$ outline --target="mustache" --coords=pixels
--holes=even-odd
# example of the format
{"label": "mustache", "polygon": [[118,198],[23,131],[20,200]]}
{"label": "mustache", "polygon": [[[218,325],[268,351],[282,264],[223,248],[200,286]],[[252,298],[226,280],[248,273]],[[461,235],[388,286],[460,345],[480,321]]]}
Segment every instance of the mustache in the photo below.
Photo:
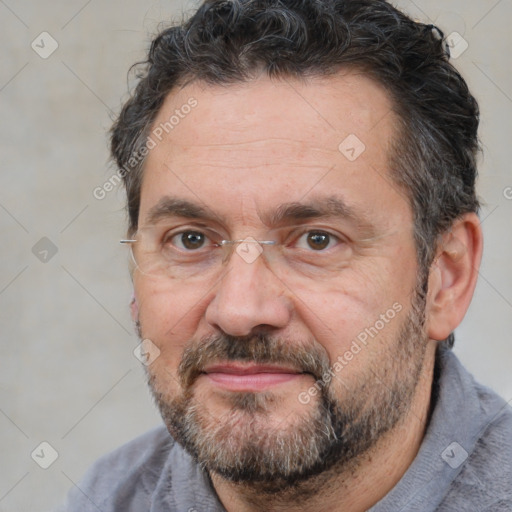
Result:
{"label": "mustache", "polygon": [[311,374],[318,381],[329,371],[330,363],[326,350],[318,342],[287,342],[281,338],[262,333],[240,337],[228,335],[213,335],[205,337],[187,347],[184,352],[178,368],[178,375],[184,390],[189,388],[209,364],[220,361],[235,362],[252,362],[258,364],[273,364],[293,367],[297,372]]}

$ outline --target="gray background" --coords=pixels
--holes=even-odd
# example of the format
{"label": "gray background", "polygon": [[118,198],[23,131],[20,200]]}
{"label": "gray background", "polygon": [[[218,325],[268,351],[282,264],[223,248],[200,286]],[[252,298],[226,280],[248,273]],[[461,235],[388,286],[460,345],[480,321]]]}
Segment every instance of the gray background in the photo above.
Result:
{"label": "gray background", "polygon": [[[162,22],[192,10],[195,3],[135,1],[27,1],[0,0],[0,39],[2,62],[0,69],[0,139],[1,149],[0,226],[2,237],[0,276],[1,365],[0,378],[0,512],[50,511],[97,457],[161,422],[146,389],[142,369],[132,353],[137,343],[128,313],[130,290],[125,251],[117,242],[124,234],[123,194],[119,187],[99,201],[91,193],[114,172],[108,163],[106,132],[127,93],[127,67],[143,57],[148,44]],[[457,31],[470,45],[456,60],[481,105],[483,154],[478,188],[485,205],[482,214],[486,248],[478,289],[466,319],[457,332],[456,352],[479,380],[497,390],[507,401],[512,399],[510,332],[512,328],[512,247],[510,231],[512,206],[512,173],[510,167],[512,120],[511,30],[512,0],[404,0],[397,3],[417,19],[434,21],[448,34]],[[58,457],[48,469],[39,468],[30,455],[45,440],[58,452]],[[31,48],[32,41],[40,42],[44,30],[58,42],[57,50],[45,60]],[[38,448],[39,460],[49,462],[49,450]]]}

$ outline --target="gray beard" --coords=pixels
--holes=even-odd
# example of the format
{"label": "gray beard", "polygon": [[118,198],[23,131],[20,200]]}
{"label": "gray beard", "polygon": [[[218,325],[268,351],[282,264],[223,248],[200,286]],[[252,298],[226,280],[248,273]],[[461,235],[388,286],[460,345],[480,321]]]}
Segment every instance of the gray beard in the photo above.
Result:
{"label": "gray beard", "polygon": [[[279,406],[280,398],[270,391],[262,393],[243,392],[227,394],[231,408],[219,421],[194,394],[194,382],[206,364],[215,360],[251,361],[259,363],[291,364],[309,374],[317,381],[329,371],[330,363],[326,352],[319,343],[286,343],[281,339],[263,335],[240,338],[225,335],[209,337],[190,344],[184,353],[178,371],[182,391],[178,396],[170,397],[158,391],[158,378],[148,371],[148,384],[170,434],[182,445],[207,472],[217,474],[227,480],[266,495],[289,492],[300,495],[301,486],[306,494],[307,482],[318,482],[333,475],[353,472],[362,456],[402,419],[409,410],[422,369],[427,339],[424,333],[424,300],[418,290],[411,311],[404,321],[398,336],[381,359],[372,363],[350,389],[335,390],[336,377],[324,386],[314,398],[316,406],[305,408],[305,414],[283,420],[284,427],[271,427],[268,418]],[[372,350],[370,345],[362,350]]]}

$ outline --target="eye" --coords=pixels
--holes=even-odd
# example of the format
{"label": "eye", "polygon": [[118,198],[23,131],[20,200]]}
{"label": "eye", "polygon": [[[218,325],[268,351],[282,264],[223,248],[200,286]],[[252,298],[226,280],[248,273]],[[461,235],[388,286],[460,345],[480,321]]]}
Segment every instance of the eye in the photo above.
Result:
{"label": "eye", "polygon": [[296,246],[303,249],[311,249],[315,251],[322,251],[333,246],[340,241],[339,239],[333,235],[329,233],[324,231],[314,230],[303,234],[297,241]]}
{"label": "eye", "polygon": [[184,231],[173,235],[168,238],[165,242],[171,244],[180,250],[191,251],[197,250],[202,248],[210,242],[208,237],[203,233],[199,231],[194,231],[190,230],[188,231]]}

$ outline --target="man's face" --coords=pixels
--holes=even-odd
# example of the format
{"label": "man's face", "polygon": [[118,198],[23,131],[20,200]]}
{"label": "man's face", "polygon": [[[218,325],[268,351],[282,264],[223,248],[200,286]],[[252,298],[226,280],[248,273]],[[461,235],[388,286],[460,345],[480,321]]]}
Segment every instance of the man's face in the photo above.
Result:
{"label": "man's face", "polygon": [[[206,255],[190,272],[181,265],[171,266],[167,274],[147,275],[136,269],[133,276],[139,311],[140,335],[157,346],[161,354],[148,368],[149,382],[170,432],[209,469],[233,480],[291,483],[339,464],[350,464],[406,415],[413,397],[426,345],[421,323],[423,305],[417,296],[417,268],[411,208],[405,196],[391,180],[388,160],[391,140],[395,135],[396,118],[384,90],[362,75],[342,72],[334,77],[308,81],[258,79],[247,83],[220,87],[194,83],[169,94],[153,127],[177,117],[148,155],[141,192],[139,227],[161,243],[165,236],[167,254],[199,253],[214,240],[251,240],[231,247],[231,257],[209,260]],[[275,241],[279,244],[259,245],[252,240]],[[197,102],[192,110],[182,106]]]}

